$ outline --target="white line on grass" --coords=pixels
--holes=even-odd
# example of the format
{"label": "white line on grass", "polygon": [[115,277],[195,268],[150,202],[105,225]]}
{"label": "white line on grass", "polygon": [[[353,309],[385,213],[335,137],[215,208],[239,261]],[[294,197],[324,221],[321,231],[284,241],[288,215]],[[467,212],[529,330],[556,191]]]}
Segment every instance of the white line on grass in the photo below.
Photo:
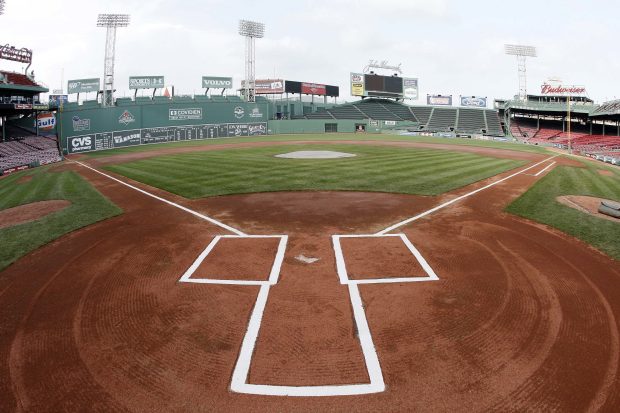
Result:
{"label": "white line on grass", "polygon": [[239,230],[225,224],[206,215],[200,213],[178,204],[144,190],[115,178],[88,165],[78,161],[71,160],[70,162],[73,162],[78,164],[99,174],[137,191],[160,201],[168,204],[214,224],[239,236],[246,236],[246,234]]}
{"label": "white line on grass", "polygon": [[536,177],[540,175],[555,164],[557,163],[555,161],[553,162],[540,171],[534,175]]}
{"label": "white line on grass", "polygon": [[519,171],[499,180],[485,186],[453,199],[435,207],[417,215],[395,224],[383,230],[376,233],[376,235],[383,235],[394,230],[395,229],[410,223],[457,202],[503,182],[536,167],[560,155],[558,154],[543,160],[524,169]]}

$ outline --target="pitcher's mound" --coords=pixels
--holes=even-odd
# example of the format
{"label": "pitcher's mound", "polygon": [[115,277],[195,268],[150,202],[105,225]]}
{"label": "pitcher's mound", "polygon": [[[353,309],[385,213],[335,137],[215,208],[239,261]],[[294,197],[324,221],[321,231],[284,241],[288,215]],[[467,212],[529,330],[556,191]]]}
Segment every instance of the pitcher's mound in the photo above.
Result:
{"label": "pitcher's mound", "polygon": [[355,154],[341,152],[331,151],[296,151],[283,154],[275,155],[275,157],[283,158],[300,159],[331,159],[342,158],[355,157]]}

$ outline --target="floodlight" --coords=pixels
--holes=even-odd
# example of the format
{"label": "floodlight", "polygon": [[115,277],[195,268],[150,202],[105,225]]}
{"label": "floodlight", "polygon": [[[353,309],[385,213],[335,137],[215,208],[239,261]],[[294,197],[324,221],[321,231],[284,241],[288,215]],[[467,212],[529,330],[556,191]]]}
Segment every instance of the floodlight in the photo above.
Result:
{"label": "floodlight", "polygon": [[519,99],[523,101],[527,100],[527,89],[526,66],[526,57],[537,57],[537,49],[533,46],[519,45],[509,44],[505,44],[504,48],[507,55],[512,55],[517,57],[519,82]]}
{"label": "floodlight", "polygon": [[265,26],[263,23],[246,20],[239,20],[239,34],[246,37],[259,38],[264,38]]}
{"label": "floodlight", "polygon": [[255,102],[255,38],[264,38],[265,26],[263,23],[246,20],[240,20],[238,33],[246,38],[245,56],[245,73],[244,98],[249,102]]}
{"label": "floodlight", "polygon": [[97,21],[97,27],[127,27],[130,22],[130,15],[126,14],[99,14]]}
{"label": "floodlight", "polygon": [[4,12],[5,0],[0,0],[0,14],[1,16]]}
{"label": "floodlight", "polygon": [[106,27],[106,41],[104,63],[104,71],[103,98],[102,103],[104,107],[115,105],[113,96],[114,90],[114,73],[115,55],[116,33],[116,29],[120,27],[127,27],[130,22],[130,15],[126,14],[98,14],[97,27]]}
{"label": "floodlight", "polygon": [[537,57],[537,51],[534,46],[518,45],[505,44],[505,53],[508,55],[522,56],[531,57]]}

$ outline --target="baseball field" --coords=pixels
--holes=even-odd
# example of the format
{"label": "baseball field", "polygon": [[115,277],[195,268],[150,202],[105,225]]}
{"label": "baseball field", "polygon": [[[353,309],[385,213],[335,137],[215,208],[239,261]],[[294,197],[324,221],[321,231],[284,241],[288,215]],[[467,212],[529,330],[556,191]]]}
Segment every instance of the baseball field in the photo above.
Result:
{"label": "baseball field", "polygon": [[[618,411],[620,407],[620,222],[589,209],[590,201],[603,199],[620,201],[620,170],[528,145],[458,139],[418,138],[383,135],[352,136],[336,134],[229,139],[150,145],[70,156],[61,164],[25,171],[0,179],[0,305],[3,313],[0,338],[0,411]],[[298,151],[332,151],[355,156],[332,159],[292,159],[275,156]]]}

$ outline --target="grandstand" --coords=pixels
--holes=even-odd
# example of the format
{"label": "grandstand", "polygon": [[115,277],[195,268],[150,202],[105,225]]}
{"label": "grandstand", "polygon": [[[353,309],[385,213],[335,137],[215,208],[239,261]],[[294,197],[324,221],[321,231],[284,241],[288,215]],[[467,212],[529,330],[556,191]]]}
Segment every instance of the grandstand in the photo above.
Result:
{"label": "grandstand", "polygon": [[417,129],[429,132],[453,132],[461,134],[475,134],[495,136],[505,136],[496,110],[487,109],[439,107],[427,106],[411,106],[385,99],[365,99],[361,101],[325,108],[318,108],[315,112],[307,113],[299,117],[305,119],[340,119],[393,121],[414,123],[418,125]]}

